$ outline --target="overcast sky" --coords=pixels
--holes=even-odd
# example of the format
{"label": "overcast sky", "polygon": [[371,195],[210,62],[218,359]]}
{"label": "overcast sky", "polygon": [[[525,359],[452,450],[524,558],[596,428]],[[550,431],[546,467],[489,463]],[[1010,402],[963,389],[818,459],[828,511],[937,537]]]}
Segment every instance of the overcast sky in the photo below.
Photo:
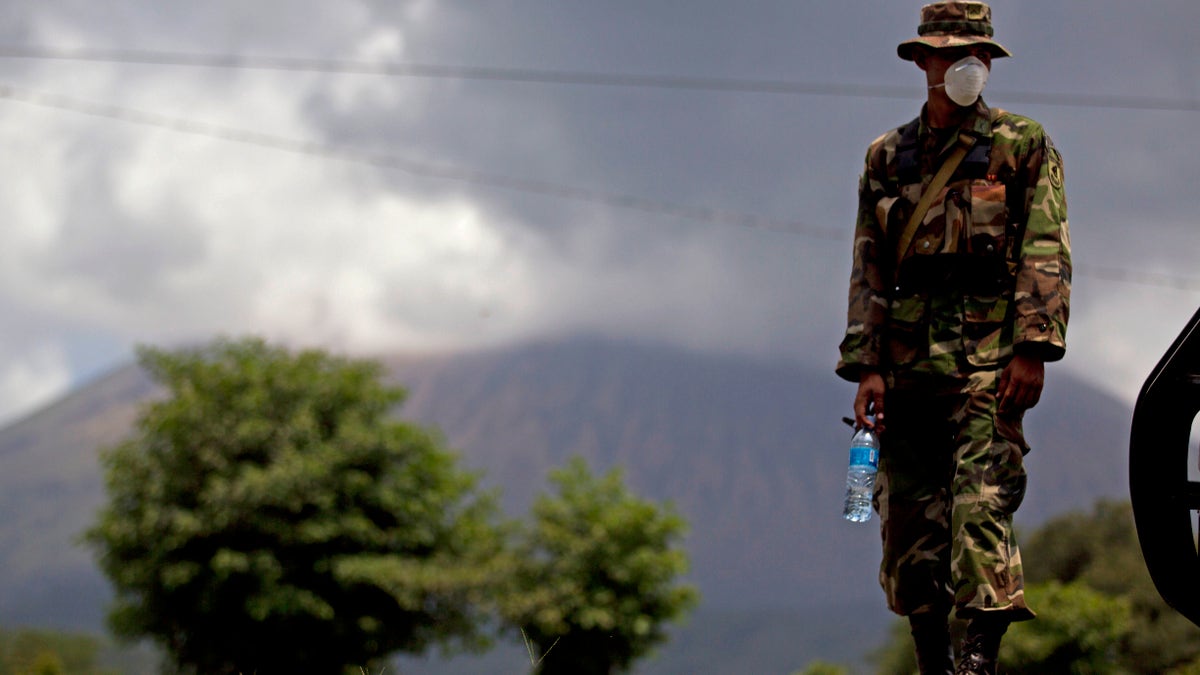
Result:
{"label": "overcast sky", "polygon": [[[0,7],[0,45],[43,57],[0,56],[0,217],[5,235],[0,255],[0,421],[8,420],[129,359],[136,344],[170,345],[244,333],[361,354],[472,348],[581,333],[667,342],[702,350],[789,359],[831,372],[842,331],[858,173],[870,139],[916,115],[923,92],[921,73],[895,56],[895,44],[915,34],[920,3],[877,0],[822,1],[433,0],[297,3],[269,0],[191,3],[4,0]],[[1130,401],[1151,367],[1200,303],[1197,173],[1200,3],[1013,0],[993,3],[997,38],[1017,55],[995,63],[985,99],[1042,121],[1064,156],[1076,270],[1067,359],[1059,365]],[[360,64],[425,64],[485,78],[394,76],[44,58],[80,50],[120,50],[244,58],[243,67],[276,56]],[[703,90],[633,85],[653,77],[685,77],[709,83],[775,81],[813,86],[817,93]],[[746,215],[733,223],[652,213],[658,204]],[[534,74],[566,71],[568,83],[516,82],[496,74]],[[617,83],[589,84],[570,74],[602,74]],[[835,86],[879,95],[837,95]]]}

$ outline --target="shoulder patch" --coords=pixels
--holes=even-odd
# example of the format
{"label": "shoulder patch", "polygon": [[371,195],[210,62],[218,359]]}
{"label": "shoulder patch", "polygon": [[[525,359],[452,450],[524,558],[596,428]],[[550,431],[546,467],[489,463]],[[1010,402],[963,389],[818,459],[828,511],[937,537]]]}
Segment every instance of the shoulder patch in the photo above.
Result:
{"label": "shoulder patch", "polygon": [[1056,189],[1062,189],[1064,181],[1063,165],[1060,153],[1052,145],[1048,147],[1048,159],[1049,163],[1048,170],[1049,179],[1052,186]]}

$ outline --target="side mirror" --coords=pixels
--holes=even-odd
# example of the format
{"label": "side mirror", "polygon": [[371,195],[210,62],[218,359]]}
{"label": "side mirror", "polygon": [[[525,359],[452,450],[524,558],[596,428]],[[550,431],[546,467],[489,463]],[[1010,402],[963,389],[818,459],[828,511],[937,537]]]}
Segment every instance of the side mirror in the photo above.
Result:
{"label": "side mirror", "polygon": [[1192,525],[1193,511],[1200,510],[1200,483],[1188,481],[1188,452],[1193,421],[1200,409],[1200,313],[1199,309],[1159,362],[1142,387],[1134,409],[1130,442],[1130,492],[1136,530],[1149,573],[1159,593],[1170,606],[1200,627],[1200,555]]}

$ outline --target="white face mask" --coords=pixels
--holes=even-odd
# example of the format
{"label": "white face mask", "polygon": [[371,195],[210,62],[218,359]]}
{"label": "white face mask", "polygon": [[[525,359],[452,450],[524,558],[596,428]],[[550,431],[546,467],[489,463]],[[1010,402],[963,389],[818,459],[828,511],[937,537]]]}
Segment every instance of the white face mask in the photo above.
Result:
{"label": "white face mask", "polygon": [[948,97],[959,106],[969,106],[974,104],[981,94],[988,79],[989,71],[985,64],[975,56],[967,56],[951,65],[947,70],[944,77],[944,83],[930,87],[932,89],[944,86]]}

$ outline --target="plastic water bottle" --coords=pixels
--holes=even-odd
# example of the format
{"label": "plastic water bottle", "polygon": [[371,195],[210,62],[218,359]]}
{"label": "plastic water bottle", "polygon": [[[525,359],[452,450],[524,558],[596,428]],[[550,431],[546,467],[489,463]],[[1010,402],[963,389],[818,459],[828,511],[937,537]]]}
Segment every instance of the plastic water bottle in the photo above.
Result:
{"label": "plastic water bottle", "polygon": [[843,515],[846,520],[860,523],[870,520],[872,509],[872,495],[878,466],[879,452],[878,438],[871,430],[864,427],[856,432],[852,438],[846,484],[846,492]]}

